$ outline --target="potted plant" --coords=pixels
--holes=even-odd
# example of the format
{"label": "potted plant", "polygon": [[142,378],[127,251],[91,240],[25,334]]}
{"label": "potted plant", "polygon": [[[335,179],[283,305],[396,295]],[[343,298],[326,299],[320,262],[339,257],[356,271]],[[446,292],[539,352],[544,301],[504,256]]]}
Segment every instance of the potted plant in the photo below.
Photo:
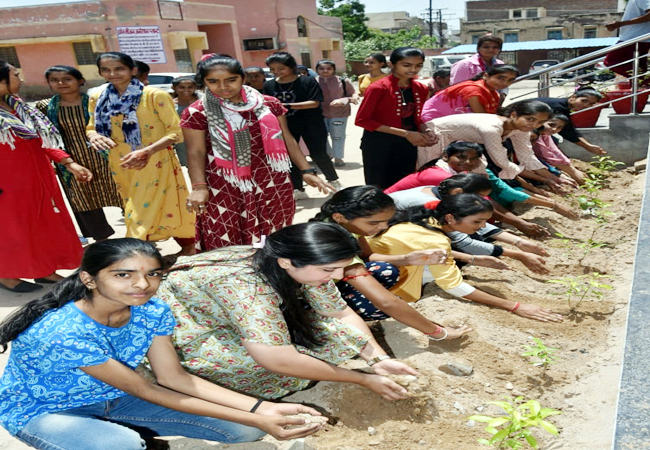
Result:
{"label": "potted plant", "polygon": [[[632,110],[631,106],[632,104],[632,97],[620,100],[616,100],[631,94],[632,92],[631,84],[628,80],[624,82],[619,82],[616,89],[610,90],[607,93],[608,97],[612,102],[612,106],[617,114],[630,114]],[[637,92],[636,112],[641,113],[644,109],[650,95],[650,89],[645,89],[640,86]]]}

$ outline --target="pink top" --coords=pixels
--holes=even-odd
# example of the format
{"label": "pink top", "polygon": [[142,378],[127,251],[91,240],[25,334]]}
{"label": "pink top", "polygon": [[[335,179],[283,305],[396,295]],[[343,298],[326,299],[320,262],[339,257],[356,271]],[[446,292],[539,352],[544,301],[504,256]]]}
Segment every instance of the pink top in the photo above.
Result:
{"label": "pink top", "polygon": [[[483,144],[492,160],[501,170],[499,177],[505,179],[512,179],[524,169],[535,170],[546,168],[534,155],[530,141],[530,132],[515,130],[503,137],[503,124],[506,118],[492,114],[472,113],[474,114],[459,114],[443,117],[427,122],[427,126],[439,137],[438,143],[430,147],[419,147],[417,165],[419,167],[433,159],[441,157],[446,147],[453,141],[465,141]],[[511,139],[519,165],[510,161],[507,156],[507,152],[502,143],[507,138]],[[487,162],[483,159],[483,165],[473,172],[484,173]]]}
{"label": "pink top", "polygon": [[393,185],[383,191],[387,194],[413,188],[424,186],[437,186],[444,180],[452,176],[452,173],[449,172],[438,166],[434,166],[412,174],[405,177]]}
{"label": "pink top", "polygon": [[355,90],[349,79],[345,78],[346,90],[345,94],[343,91],[343,87],[341,78],[337,76],[333,76],[325,78],[318,76],[316,78],[322,90],[324,99],[324,100],[321,104],[324,117],[329,118],[338,118],[350,116],[351,112],[349,101],[344,105],[332,107],[330,104],[333,100],[351,97],[355,94]]}
{"label": "pink top", "polygon": [[[455,63],[451,66],[450,85],[452,85],[471,79],[476,75],[485,71],[487,68],[484,61],[477,52],[475,55]],[[494,58],[491,65],[498,64],[503,64],[505,63],[501,60]]]}
{"label": "pink top", "polygon": [[540,135],[538,139],[534,143],[532,147],[535,154],[536,155],[550,164],[554,166],[559,165],[567,165],[572,164],[570,160],[558,147],[550,135]]}
{"label": "pink top", "polygon": [[499,103],[500,97],[498,92],[487,87],[484,80],[482,79],[476,81],[468,80],[449,87],[439,92],[425,102],[422,113],[422,121],[427,122],[436,118],[442,117],[454,114],[460,114],[473,113],[469,104],[470,98],[477,97],[481,105],[483,105],[485,113],[496,114]]}

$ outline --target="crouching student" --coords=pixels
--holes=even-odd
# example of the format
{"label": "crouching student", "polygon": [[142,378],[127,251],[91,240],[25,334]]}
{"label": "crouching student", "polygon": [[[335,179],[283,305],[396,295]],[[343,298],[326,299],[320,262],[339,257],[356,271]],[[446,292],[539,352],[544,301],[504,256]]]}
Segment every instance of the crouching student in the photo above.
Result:
{"label": "crouching student", "polygon": [[[261,249],[248,246],[226,247],[179,260],[170,270],[158,293],[170,307],[178,323],[172,339],[183,366],[189,372],[228,388],[264,399],[278,398],[309,387],[313,381],[339,381],[359,384],[389,400],[403,399],[407,392],[400,386],[382,375],[391,374],[418,375],[417,371],[402,363],[388,357],[374,338],[363,320],[349,308],[341,298],[333,280],[343,278],[343,272],[360,250],[357,241],[336,224],[306,223],[286,227],[267,236]],[[341,363],[358,355],[367,362],[376,373],[362,373],[337,367]]]}
{"label": "crouching student", "polygon": [[366,185],[347,188],[337,192],[321,206],[321,211],[314,220],[337,223],[350,232],[353,237],[357,239],[362,251],[360,257],[356,257],[344,270],[344,277],[336,283],[343,298],[354,311],[365,320],[383,320],[391,317],[426,334],[431,340],[456,339],[472,330],[468,327],[454,328],[444,328],[429,320],[389,290],[398,280],[400,272],[398,266],[403,265],[416,265],[447,264],[447,253],[443,250],[421,250],[402,255],[373,255],[365,239],[386,229],[396,210],[393,200],[378,187]]}
{"label": "crouching student", "polygon": [[[396,215],[389,223],[389,228],[383,233],[368,240],[371,250],[378,254],[404,254],[421,249],[442,249],[451,253],[450,239],[444,233],[458,231],[468,234],[473,234],[483,227],[492,214],[493,208],[490,202],[474,194],[460,194],[444,198],[433,211],[424,207],[400,211]],[[516,302],[497,297],[475,288],[464,282],[460,271],[451,257],[448,265],[434,265],[428,266],[437,285],[448,293],[465,299],[504,309],[520,316],[541,321],[560,322],[562,317],[548,309],[535,305]],[[408,302],[418,301],[422,294],[423,266],[410,265],[400,267],[400,279],[390,290]]]}
{"label": "crouching student", "polygon": [[552,136],[554,134],[559,134],[569,122],[569,118],[561,114],[555,114],[538,129],[539,136],[533,144],[533,151],[540,161],[555,167],[568,175],[578,184],[583,185],[586,179],[586,175],[575,167],[570,160],[561,150],[557,145]]}
{"label": "crouching student", "polygon": [[[154,295],[162,278],[163,260],[153,244],[131,238],[102,241],[87,247],[79,270],[55,285],[51,292],[21,307],[0,325],[0,344],[5,351],[8,343],[13,342],[7,366],[0,382],[0,423],[15,437],[35,448],[77,450],[146,449],[143,437],[164,436],[182,436],[228,443],[255,441],[268,433],[282,440],[312,434],[321,427],[313,423],[288,431],[285,426],[305,424],[303,420],[283,416],[303,412],[318,415],[316,411],[303,405],[272,403],[230,391],[185,372],[179,363],[170,336],[176,324],[168,306]],[[134,371],[147,356],[159,384],[153,384]]]}

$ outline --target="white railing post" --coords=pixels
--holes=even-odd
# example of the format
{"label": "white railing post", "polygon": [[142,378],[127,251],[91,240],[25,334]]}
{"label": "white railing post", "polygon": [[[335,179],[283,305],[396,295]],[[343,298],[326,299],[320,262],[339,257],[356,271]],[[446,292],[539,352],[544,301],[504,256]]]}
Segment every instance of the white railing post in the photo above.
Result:
{"label": "white railing post", "polygon": [[638,78],[639,56],[639,43],[636,41],[634,49],[633,71],[632,86],[632,102],[631,113],[634,115],[638,115],[636,106],[637,104]]}

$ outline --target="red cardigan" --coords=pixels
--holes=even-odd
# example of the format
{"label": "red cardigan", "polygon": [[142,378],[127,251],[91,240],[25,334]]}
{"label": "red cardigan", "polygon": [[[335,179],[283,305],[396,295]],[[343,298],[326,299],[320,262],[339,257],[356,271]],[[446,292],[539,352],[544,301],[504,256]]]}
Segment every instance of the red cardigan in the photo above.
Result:
{"label": "red cardigan", "polygon": [[[355,125],[359,126],[369,131],[374,131],[382,125],[398,128],[402,128],[401,119],[401,107],[402,95],[398,86],[398,79],[391,75],[371,84],[365,91],[363,100],[356,116]],[[410,79],[410,84],[413,94],[415,105],[414,122],[418,131],[422,122],[420,117],[424,103],[427,99],[428,95],[428,86]]]}

